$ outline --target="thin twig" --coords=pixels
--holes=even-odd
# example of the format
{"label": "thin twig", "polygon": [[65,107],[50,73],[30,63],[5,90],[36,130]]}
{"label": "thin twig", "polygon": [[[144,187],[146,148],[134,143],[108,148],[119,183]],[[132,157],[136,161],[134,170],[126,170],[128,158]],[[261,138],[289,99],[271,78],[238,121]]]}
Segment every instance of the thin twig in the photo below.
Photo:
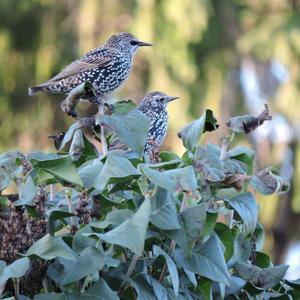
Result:
{"label": "thin twig", "polygon": [[50,201],[54,201],[55,197],[55,185],[54,184],[50,184],[49,186],[50,196]]}
{"label": "thin twig", "polygon": [[15,297],[17,299],[19,299],[20,293],[20,279],[16,278],[13,278],[13,283],[14,287]]}
{"label": "thin twig", "polygon": [[[67,188],[65,191],[65,196],[67,204],[68,204],[69,212],[73,214],[74,213],[73,204],[71,200],[71,194],[69,190]],[[70,219],[70,222],[73,227],[75,225],[75,221],[73,215]]]}
{"label": "thin twig", "polygon": [[[159,283],[161,283],[162,284],[166,275],[167,271],[167,263],[165,263],[162,270],[161,274],[159,278]],[[185,192],[184,195],[181,205],[179,213],[182,213],[185,209],[187,205],[187,195]],[[172,240],[169,249],[168,254],[171,258],[172,257],[176,246],[176,241],[174,240]]]}
{"label": "thin twig", "polygon": [[48,293],[49,292],[48,287],[48,283],[46,278],[45,277],[42,281],[42,285],[45,291],[45,293]]}
{"label": "thin twig", "polygon": [[6,284],[7,281],[6,281],[0,284],[0,299],[5,288]]}
{"label": "thin twig", "polygon": [[[108,149],[107,142],[105,136],[104,126],[101,123],[100,126],[100,137],[102,145],[102,154],[105,155],[107,154]],[[99,95],[98,102],[98,109],[100,116],[104,115],[104,102],[102,97],[100,96]]]}
{"label": "thin twig", "polygon": [[229,141],[228,141],[227,137],[223,137],[221,140],[221,148],[220,159],[223,160],[226,158],[227,150],[229,145]]}
{"label": "thin twig", "polygon": [[134,254],[132,258],[126,274],[128,277],[132,277],[131,276],[134,270],[139,257],[139,255],[135,254]]}

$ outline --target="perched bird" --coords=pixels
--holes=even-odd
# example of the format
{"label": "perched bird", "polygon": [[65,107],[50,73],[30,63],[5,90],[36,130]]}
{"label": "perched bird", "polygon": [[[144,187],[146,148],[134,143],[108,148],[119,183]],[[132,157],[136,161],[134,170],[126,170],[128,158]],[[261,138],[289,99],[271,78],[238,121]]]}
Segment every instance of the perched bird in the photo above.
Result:
{"label": "perched bird", "polygon": [[[137,108],[150,119],[150,125],[146,143],[144,149],[144,153],[148,155],[152,161],[156,161],[156,159],[159,149],[165,138],[167,133],[168,123],[168,118],[167,105],[169,102],[179,98],[180,97],[169,96],[164,93],[157,91],[148,94],[142,99]],[[119,141],[115,141],[110,145],[110,149],[125,149],[123,144],[122,146]]]}
{"label": "perched bird", "polygon": [[[120,86],[128,78],[132,65],[133,58],[138,48],[142,46],[153,46],[150,44],[139,40],[129,33],[117,33],[119,34],[112,35],[104,45],[89,52],[85,55],[70,64],[58,74],[45,83],[29,88],[27,93],[31,96],[40,91],[55,93],[64,93],[68,94],[71,90],[86,81],[90,81],[93,85],[98,96],[104,96],[112,92]],[[97,96],[93,99],[86,99],[92,102],[97,102]]]}

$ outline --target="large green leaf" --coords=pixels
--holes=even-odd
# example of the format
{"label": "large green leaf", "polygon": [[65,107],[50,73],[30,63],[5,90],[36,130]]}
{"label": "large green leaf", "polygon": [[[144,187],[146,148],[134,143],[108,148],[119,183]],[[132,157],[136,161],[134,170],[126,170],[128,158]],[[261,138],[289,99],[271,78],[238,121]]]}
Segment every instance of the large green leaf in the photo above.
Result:
{"label": "large green leaf", "polygon": [[218,127],[217,122],[217,121],[213,115],[213,113],[211,110],[207,109],[201,117],[185,126],[178,134],[180,138],[181,138],[186,149],[190,151],[193,151],[197,145],[199,140],[203,133],[207,131],[211,131],[216,130],[214,129]]}
{"label": "large green leaf", "polygon": [[92,246],[90,246],[81,251],[80,255],[76,256],[75,260],[63,259],[59,259],[60,264],[63,266],[63,270],[58,271],[53,268],[49,268],[48,273],[51,279],[59,285],[65,285],[72,282],[77,281],[89,275],[93,275],[95,273],[100,271],[104,265],[104,256],[102,252],[98,249]]}
{"label": "large green leaf", "polygon": [[108,154],[104,166],[96,159],[92,161],[89,161],[85,164],[79,169],[79,174],[84,182],[87,188],[92,187],[100,191],[103,190],[108,183],[112,183],[123,182],[136,178],[141,174],[131,163],[128,159],[119,156]]}
{"label": "large green leaf", "polygon": [[97,178],[102,170],[104,165],[101,160],[97,158],[98,159],[95,159],[89,160],[80,166],[78,170],[79,177],[80,177],[82,181],[85,188],[88,189],[96,186],[98,178]]}
{"label": "large green leaf", "polygon": [[179,249],[176,250],[174,254],[175,260],[178,265],[190,271],[201,275],[210,279],[227,285],[230,279],[230,275],[228,271],[221,246],[216,237],[212,235],[197,251],[194,251],[190,257],[185,257],[184,253]]}
{"label": "large green leaf", "polygon": [[116,244],[128,248],[132,251],[137,254],[141,254],[144,248],[144,244],[150,215],[151,211],[151,206],[150,199],[147,197],[137,211],[132,217],[128,219],[120,225],[104,234],[96,233],[86,235],[94,235],[111,244]]}
{"label": "large green leaf", "polygon": [[117,292],[114,292],[108,285],[103,278],[99,278],[99,280],[88,289],[86,293],[88,295],[93,295],[97,296],[97,300],[118,300],[119,298]]}
{"label": "large green leaf", "polygon": [[81,187],[84,185],[83,184],[78,174],[73,161],[72,160],[69,156],[59,156],[61,157],[56,157],[51,159],[35,158],[31,158],[31,162],[34,167],[35,168],[44,170],[49,173],[53,175],[59,182],[65,182],[73,184]]}
{"label": "large green leaf", "polygon": [[30,260],[26,257],[15,260],[13,263],[12,263],[9,265],[4,267],[4,264],[0,269],[0,284],[2,284],[6,282],[9,278],[18,278],[22,277],[26,273],[29,268],[30,264]]}
{"label": "large green leaf", "polygon": [[172,193],[177,193],[175,192],[183,191],[192,192],[195,196],[198,195],[197,187],[197,181],[194,170],[191,166],[186,167],[177,169],[169,170],[161,172],[157,170],[154,170],[145,164],[141,164],[140,167],[144,174],[148,177],[150,181]]}
{"label": "large green leaf", "polygon": [[36,295],[34,298],[34,300],[68,300],[68,298],[66,294],[62,293],[43,293]]}
{"label": "large green leaf", "polygon": [[214,229],[221,241],[225,248],[225,251],[224,256],[226,261],[228,261],[230,259],[234,252],[234,238],[230,229],[228,226],[222,223],[217,223]]}
{"label": "large green leaf", "polygon": [[239,215],[243,221],[243,229],[245,234],[248,234],[253,233],[256,227],[257,222],[258,218],[258,207],[256,201],[254,197],[250,192],[246,192],[228,200],[226,200],[229,204]]}
{"label": "large green leaf", "polygon": [[113,211],[112,211],[107,214],[105,219],[104,221],[94,222],[89,225],[92,227],[102,229],[106,228],[111,225],[114,227],[118,226],[124,222],[131,217],[134,213],[134,212],[128,209],[121,209]]}
{"label": "large green leaf", "polygon": [[135,152],[140,156],[143,154],[148,132],[150,123],[148,117],[141,112],[136,108],[131,110],[126,114],[103,115],[99,116],[96,120],[96,124],[104,124],[116,132],[117,135],[121,142],[126,145],[130,149]]}
{"label": "large green leaf", "polygon": [[288,269],[288,265],[281,265],[273,267],[270,267],[262,269],[256,266],[249,264],[237,262],[235,266],[235,269],[239,277],[243,278],[247,281],[250,281],[258,287],[260,288],[267,289],[271,288],[278,284],[282,279]]}
{"label": "large green leaf", "polygon": [[179,229],[180,225],[178,220],[176,211],[171,194],[166,190],[162,188],[158,187],[156,191],[151,200],[151,222],[157,227],[164,230],[168,230]]}
{"label": "large green leaf", "polygon": [[246,262],[249,258],[252,250],[252,246],[249,238],[248,238],[244,235],[241,233],[234,238],[234,251],[232,256],[228,262],[228,266],[232,267],[236,262]]}
{"label": "large green leaf", "polygon": [[173,230],[168,233],[170,238],[174,239],[183,250],[187,256],[190,256],[193,248],[196,242],[200,240],[204,230],[205,225],[206,213],[206,208],[205,204],[199,205],[187,208],[179,215],[180,229],[176,230]]}
{"label": "large green leaf", "polygon": [[156,256],[160,256],[160,255],[164,257],[166,261],[169,272],[172,282],[175,295],[178,295],[179,285],[179,279],[176,265],[175,264],[168,254],[159,247],[160,246],[154,245],[153,248],[153,254]]}
{"label": "large green leaf", "polygon": [[67,244],[59,237],[54,237],[49,234],[46,234],[46,235],[34,243],[27,251],[25,255],[30,256],[35,255],[45,260],[50,260],[58,257],[66,259],[73,260],[75,259],[75,254],[71,248],[69,248]]}

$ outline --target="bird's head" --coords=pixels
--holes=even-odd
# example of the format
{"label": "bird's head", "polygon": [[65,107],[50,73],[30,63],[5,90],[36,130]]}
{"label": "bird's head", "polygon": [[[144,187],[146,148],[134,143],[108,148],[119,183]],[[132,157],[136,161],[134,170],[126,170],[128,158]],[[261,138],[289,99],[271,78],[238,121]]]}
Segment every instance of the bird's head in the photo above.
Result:
{"label": "bird's head", "polygon": [[136,51],[139,47],[146,46],[152,46],[152,44],[141,41],[129,33],[119,33],[111,36],[106,43],[106,46],[109,47],[117,49],[123,52],[128,52],[132,55],[134,55]]}
{"label": "bird's head", "polygon": [[152,92],[146,95],[140,103],[139,106],[146,106],[155,110],[160,110],[165,109],[168,103],[179,98],[180,97],[173,96],[169,96],[163,92],[155,91],[156,92]]}

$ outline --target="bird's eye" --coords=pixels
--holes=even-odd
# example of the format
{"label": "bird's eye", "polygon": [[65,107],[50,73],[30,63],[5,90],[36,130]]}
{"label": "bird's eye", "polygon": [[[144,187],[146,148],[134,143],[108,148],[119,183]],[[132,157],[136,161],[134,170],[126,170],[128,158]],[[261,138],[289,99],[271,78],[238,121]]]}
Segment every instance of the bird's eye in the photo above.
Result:
{"label": "bird's eye", "polygon": [[159,98],[160,103],[161,102],[165,101],[164,100],[163,96],[162,98]]}
{"label": "bird's eye", "polygon": [[131,39],[130,44],[134,46],[138,44],[138,41],[134,40],[132,40]]}

